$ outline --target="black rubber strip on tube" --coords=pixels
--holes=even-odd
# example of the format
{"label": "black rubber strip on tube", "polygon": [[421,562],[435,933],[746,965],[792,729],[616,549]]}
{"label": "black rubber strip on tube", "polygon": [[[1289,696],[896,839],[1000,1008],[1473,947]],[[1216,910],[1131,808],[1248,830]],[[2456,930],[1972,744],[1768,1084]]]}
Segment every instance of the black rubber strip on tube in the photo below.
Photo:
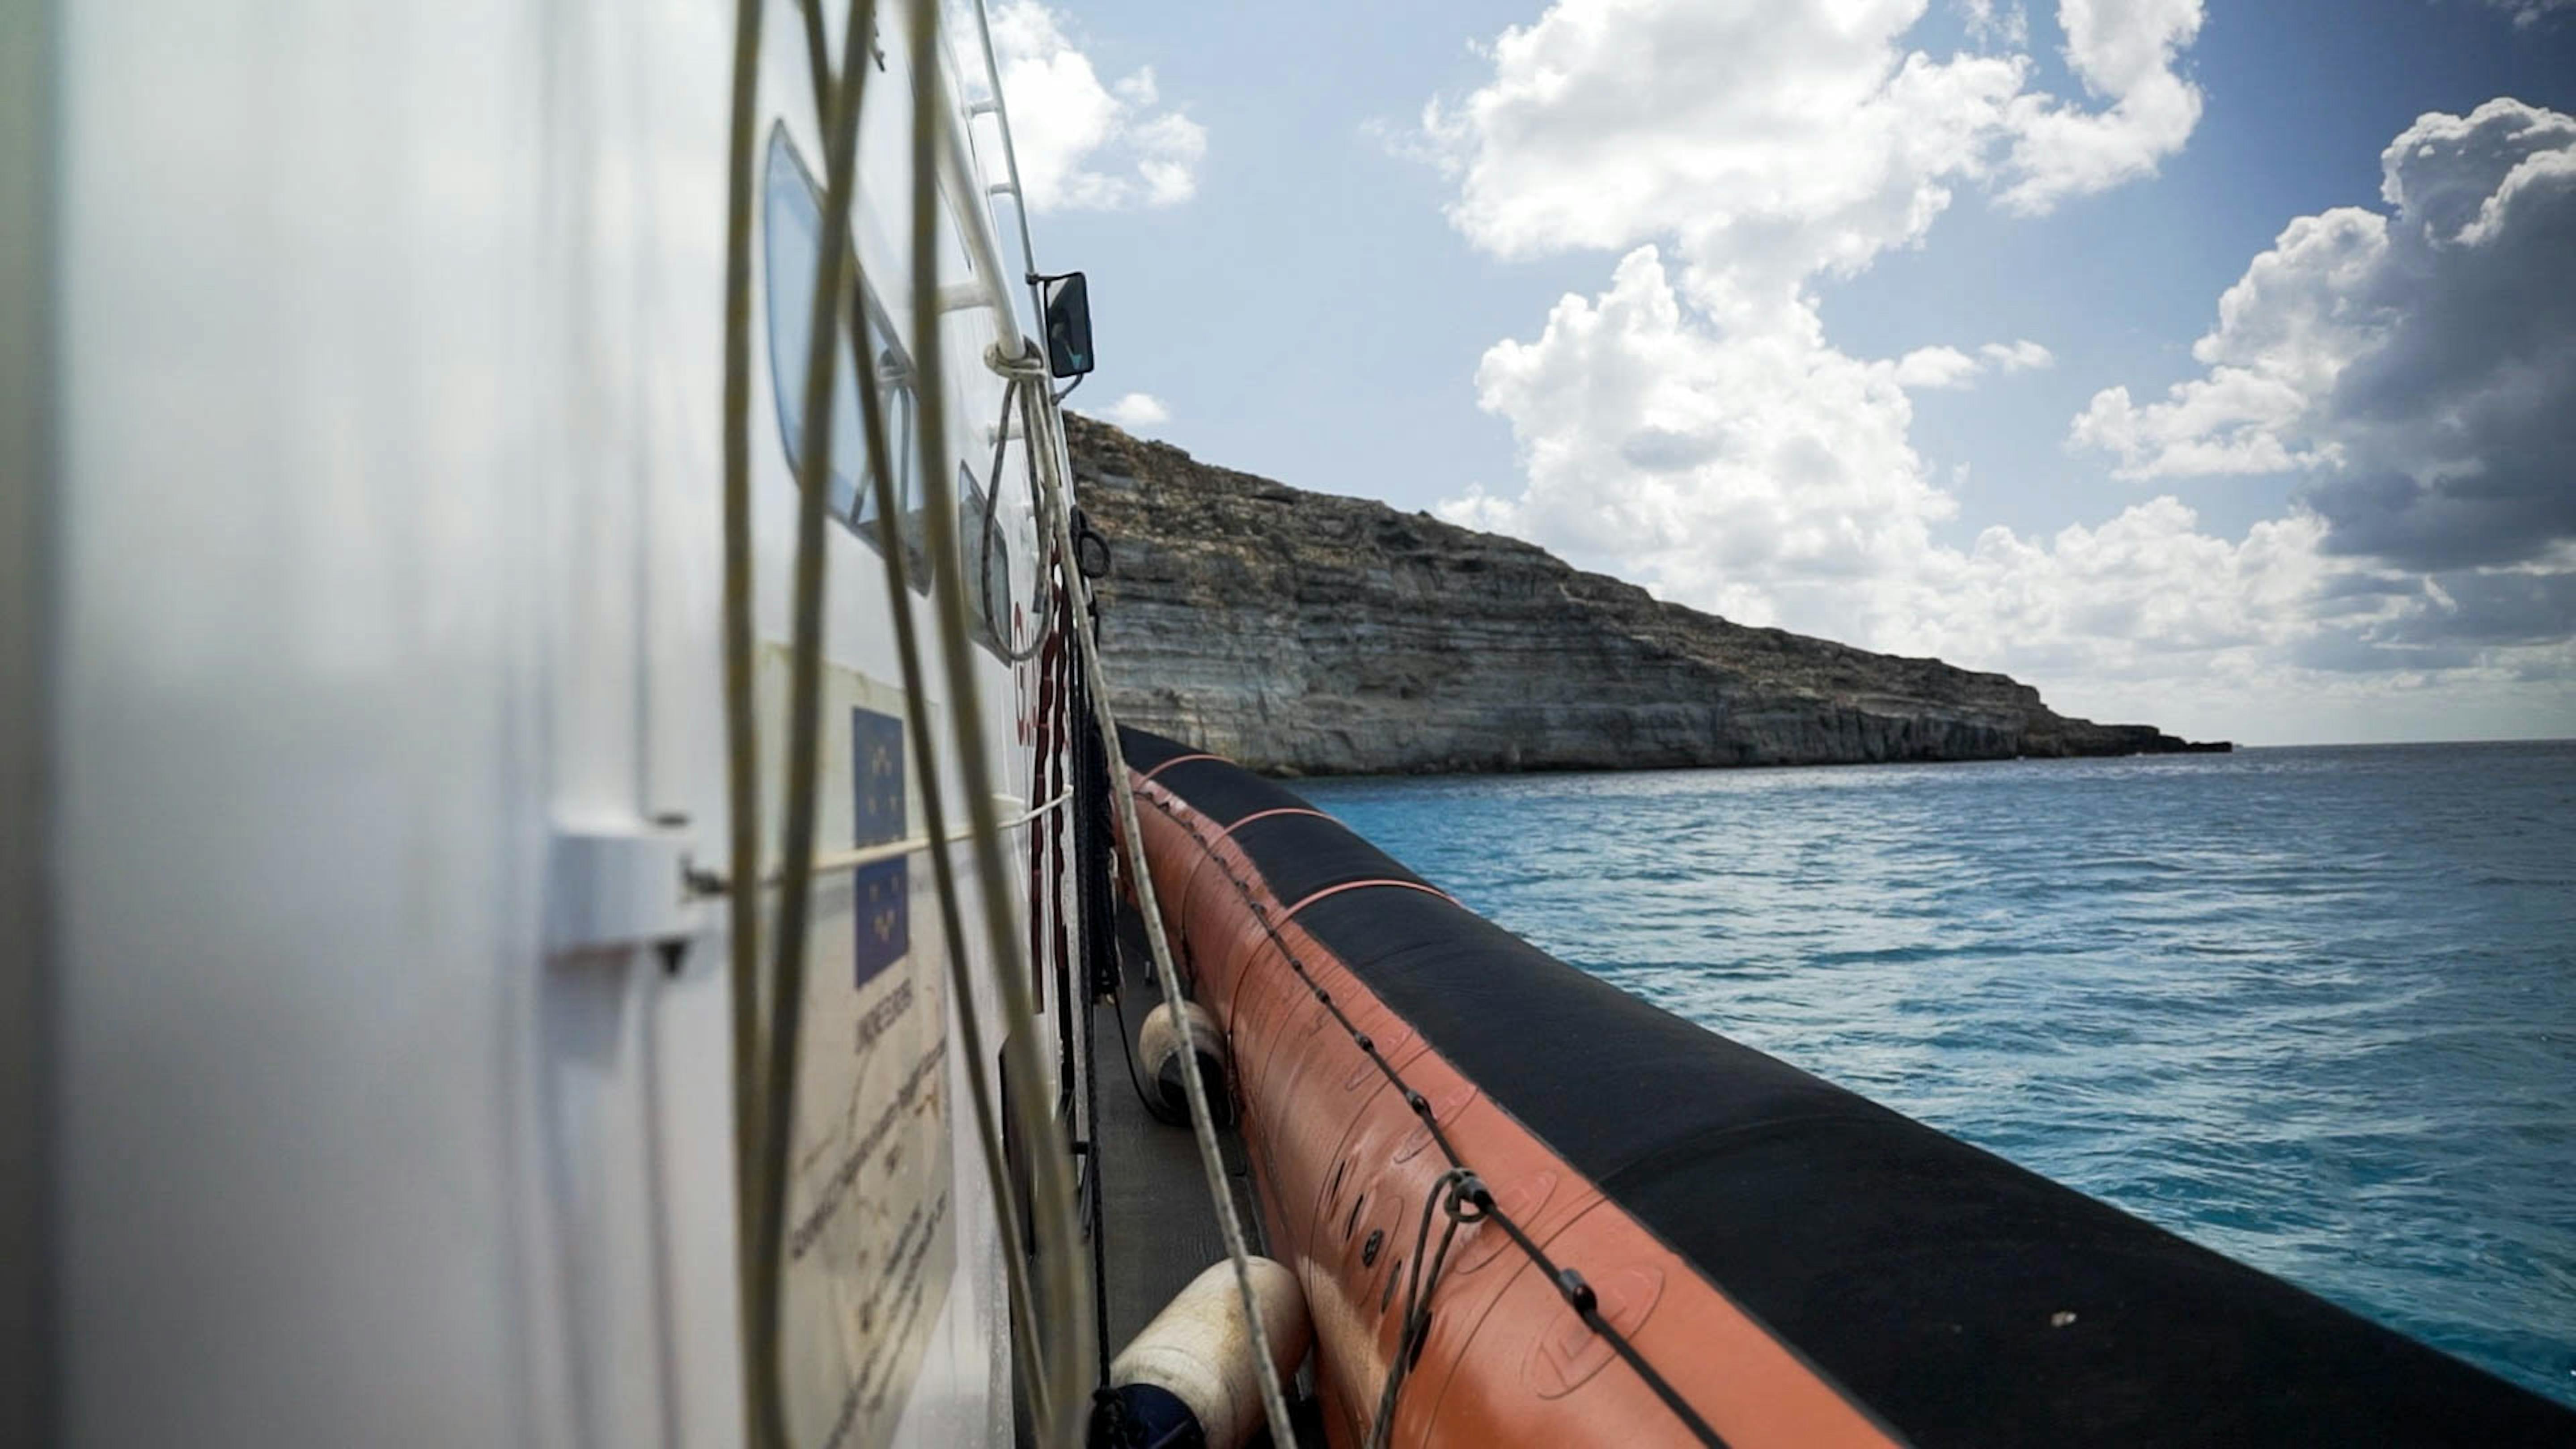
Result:
{"label": "black rubber strip on tube", "polygon": [[[2576,1414],[2327,1302],[1623,993],[1433,893],[1390,885],[1347,890],[1313,902],[1295,919],[1495,1102],[1750,1313],[1899,1432],[1921,1444],[2440,1442],[2576,1444]],[[1336,822],[1309,815],[1254,820],[1233,835],[1284,907],[1337,884],[1417,877]],[[1219,761],[1188,761],[1156,778],[1218,824],[1303,801],[1282,787]],[[1131,730],[1130,761],[1190,753],[1175,743]]]}

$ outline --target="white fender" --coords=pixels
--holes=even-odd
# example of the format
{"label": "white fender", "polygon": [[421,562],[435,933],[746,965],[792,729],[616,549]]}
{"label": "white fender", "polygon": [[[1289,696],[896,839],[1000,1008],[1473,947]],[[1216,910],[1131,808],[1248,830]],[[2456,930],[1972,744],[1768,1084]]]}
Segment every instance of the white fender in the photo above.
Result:
{"label": "white fender", "polygon": [[[1251,1339],[1243,1319],[1240,1294],[1231,1262],[1221,1261],[1198,1275],[1114,1358],[1110,1374],[1112,1386],[1148,1385],[1168,1391],[1196,1417],[1210,1449],[1238,1449],[1264,1424],[1264,1412]],[[1285,1386],[1307,1353],[1312,1333],[1306,1304],[1295,1274],[1277,1261],[1255,1256],[1247,1265],[1279,1381]]]}
{"label": "white fender", "polygon": [[[1167,1107],[1186,1118],[1186,1088],[1180,1078],[1183,1038],[1171,1004],[1163,1003],[1148,1014],[1139,1032],[1138,1050],[1149,1081],[1155,1083]],[[1212,1112],[1220,1126],[1230,1122],[1232,1108],[1225,1089],[1227,1054],[1225,1038],[1211,1011],[1195,1002],[1182,1002],[1182,1009],[1189,1014],[1189,1033],[1198,1053],[1203,1085],[1207,1088]]]}

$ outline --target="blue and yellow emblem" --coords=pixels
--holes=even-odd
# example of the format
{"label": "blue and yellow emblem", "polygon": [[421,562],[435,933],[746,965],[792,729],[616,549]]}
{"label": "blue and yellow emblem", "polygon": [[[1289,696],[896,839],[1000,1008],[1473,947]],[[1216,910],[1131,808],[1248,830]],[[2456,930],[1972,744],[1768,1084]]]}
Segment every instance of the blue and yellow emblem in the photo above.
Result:
{"label": "blue and yellow emblem", "polygon": [[[861,708],[852,709],[855,795],[853,847],[861,847],[901,840],[907,833],[905,725],[901,718]],[[862,986],[908,952],[908,859],[899,858],[858,868],[854,875],[856,926],[855,986]]]}

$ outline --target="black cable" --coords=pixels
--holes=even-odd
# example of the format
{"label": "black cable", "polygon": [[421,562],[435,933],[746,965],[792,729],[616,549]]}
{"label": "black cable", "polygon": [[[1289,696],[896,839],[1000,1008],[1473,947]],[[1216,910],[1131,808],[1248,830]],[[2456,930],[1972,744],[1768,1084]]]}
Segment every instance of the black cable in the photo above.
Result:
{"label": "black cable", "polygon": [[[1071,809],[1056,828],[1053,851],[1058,873],[1054,883],[1055,943],[1060,1008],[1071,1016],[1078,1008],[1080,1020],[1067,1034],[1067,1057],[1072,1058],[1074,1036],[1079,1035],[1082,1072],[1082,1110],[1087,1144],[1088,1218],[1093,1273],[1097,1392],[1109,1390],[1112,1352],[1105,1257],[1105,1159],[1098,1089],[1095,1003],[1089,991],[1074,991],[1076,939],[1090,927],[1081,920],[1085,913],[1078,872],[1074,872],[1073,922],[1066,921],[1064,877],[1070,867],[1065,855],[1076,836],[1079,823]],[[1064,735],[1073,732],[1071,648],[1059,654],[1059,677],[1055,698],[1061,729],[1056,740],[1055,775],[1060,790],[1070,792],[1073,762],[1065,758]],[[1068,640],[1074,619],[1069,586],[1055,612]]]}
{"label": "black cable", "polygon": [[[1111,790],[1106,767],[1106,747],[1098,731],[1083,727],[1073,731],[1074,801],[1076,841],[1073,857],[1078,909],[1086,923],[1082,945],[1087,996],[1095,1000],[1118,992],[1121,980],[1115,895],[1107,868],[1118,852],[1112,824]],[[1086,721],[1094,715],[1086,670],[1072,668],[1072,717]],[[1068,591],[1067,608],[1080,610],[1079,589]]]}
{"label": "black cable", "polygon": [[1082,1007],[1085,1069],[1084,1076],[1084,1102],[1089,1135],[1088,1176],[1092,1189],[1089,1206],[1094,1283],[1093,1301],[1098,1352],[1097,1356],[1098,1390],[1105,1392],[1109,1388],[1111,1353],[1105,1258],[1105,1191],[1103,1141],[1097,1086],[1096,1018],[1093,1004],[1086,998]]}
{"label": "black cable", "polygon": [[1123,990],[1111,993],[1110,1000],[1119,1023],[1122,1054],[1126,1060],[1128,1077],[1140,1103],[1152,1118],[1168,1125],[1186,1125],[1187,1117],[1173,1115],[1150,1094],[1143,1083],[1133,1054],[1132,1033],[1123,1014]]}

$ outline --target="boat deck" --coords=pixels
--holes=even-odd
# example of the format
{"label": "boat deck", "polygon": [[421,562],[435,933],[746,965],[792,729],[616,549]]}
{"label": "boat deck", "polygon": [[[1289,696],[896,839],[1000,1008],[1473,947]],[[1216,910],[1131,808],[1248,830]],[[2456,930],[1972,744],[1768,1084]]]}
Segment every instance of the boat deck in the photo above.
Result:
{"label": "boat deck", "polygon": [[[1133,1032],[1163,998],[1154,981],[1140,922],[1122,905],[1119,936],[1125,1028],[1117,1008],[1105,1003],[1093,1007],[1093,1020],[1105,1234],[1104,1273],[1111,1353],[1131,1340],[1162,1307],[1203,1270],[1225,1259],[1225,1247],[1192,1134],[1185,1127],[1156,1121],[1140,1101],[1119,1043],[1124,1040],[1132,1054]],[[1230,1188],[1255,1253],[1266,1252],[1244,1146],[1234,1131],[1220,1133]],[[1299,1401],[1300,1439],[1319,1446],[1324,1440],[1308,1399]],[[1252,1444],[1265,1446],[1270,1438],[1260,1432]]]}
{"label": "boat deck", "polygon": [[[1124,984],[1124,1030],[1118,1007],[1103,1003],[1093,1009],[1106,1232],[1105,1263],[1110,1343],[1122,1347],[1192,1278],[1225,1257],[1225,1248],[1192,1134],[1185,1127],[1156,1121],[1138,1098],[1120,1042],[1134,1043],[1133,1032],[1161,1000],[1133,911],[1121,909],[1120,954]],[[1248,1167],[1240,1140],[1231,1130],[1221,1133],[1230,1184],[1255,1252],[1264,1251]]]}

